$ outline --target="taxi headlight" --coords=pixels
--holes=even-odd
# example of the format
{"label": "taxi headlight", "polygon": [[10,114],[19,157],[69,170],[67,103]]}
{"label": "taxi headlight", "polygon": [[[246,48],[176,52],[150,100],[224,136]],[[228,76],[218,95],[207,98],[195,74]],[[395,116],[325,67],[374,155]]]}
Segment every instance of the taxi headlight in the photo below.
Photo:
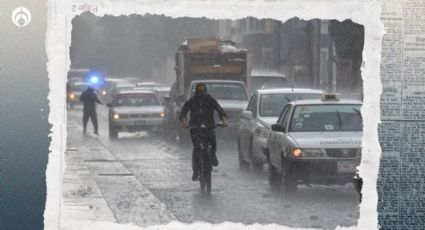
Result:
{"label": "taxi headlight", "polygon": [[302,149],[296,148],[292,150],[292,155],[295,157],[301,157],[302,156],[301,151],[301,150]]}
{"label": "taxi headlight", "polygon": [[120,118],[119,114],[114,114],[113,117],[114,120],[118,120]]}
{"label": "taxi headlight", "polygon": [[293,156],[298,158],[303,157],[321,157],[322,155],[322,150],[320,149],[304,149],[296,148],[292,150],[292,154]]}
{"label": "taxi headlight", "polygon": [[303,158],[304,157],[321,157],[322,155],[322,151],[321,149],[317,149],[311,148],[313,149],[303,149],[301,150]]}

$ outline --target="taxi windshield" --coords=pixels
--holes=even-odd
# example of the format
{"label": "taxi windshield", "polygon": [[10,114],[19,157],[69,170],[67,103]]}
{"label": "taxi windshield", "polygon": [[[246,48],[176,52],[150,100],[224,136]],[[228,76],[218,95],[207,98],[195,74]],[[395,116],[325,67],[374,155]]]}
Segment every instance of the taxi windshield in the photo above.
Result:
{"label": "taxi windshield", "polygon": [[299,105],[295,107],[290,124],[289,132],[330,132],[353,131],[362,131],[362,119],[360,111],[360,105],[356,104],[350,105],[333,105],[324,104],[320,105]]}
{"label": "taxi windshield", "polygon": [[159,105],[159,102],[157,98],[154,94],[148,94],[135,93],[131,94],[122,94],[117,96],[114,106],[154,106]]}
{"label": "taxi windshield", "polygon": [[295,100],[312,99],[320,99],[322,95],[321,94],[307,93],[277,93],[275,94],[262,94],[260,98],[260,102],[259,115],[262,117],[278,117],[284,107],[290,102]]}

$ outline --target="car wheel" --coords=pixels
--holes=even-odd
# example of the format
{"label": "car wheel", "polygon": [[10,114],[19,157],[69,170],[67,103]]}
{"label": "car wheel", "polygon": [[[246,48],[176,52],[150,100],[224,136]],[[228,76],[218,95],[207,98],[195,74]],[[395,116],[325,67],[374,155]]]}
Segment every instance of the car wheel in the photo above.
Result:
{"label": "car wheel", "polygon": [[109,138],[112,139],[117,139],[118,137],[118,131],[116,131],[110,124],[109,126]]}
{"label": "car wheel", "polygon": [[282,165],[282,172],[283,188],[285,193],[290,194],[296,192],[297,188],[297,181],[295,177],[293,176],[292,171],[289,164],[288,164],[284,161]]}
{"label": "car wheel", "polygon": [[277,172],[276,168],[270,163],[269,168],[269,179],[268,177],[270,187],[274,190],[276,190],[280,188],[282,183],[282,178],[281,174]]}
{"label": "car wheel", "polygon": [[250,166],[249,162],[245,161],[243,158],[240,145],[240,142],[239,137],[237,143],[238,151],[239,167],[242,170],[249,170]]}
{"label": "car wheel", "polygon": [[263,164],[262,162],[258,162],[256,161],[254,156],[253,155],[253,140],[251,136],[250,143],[249,153],[251,164],[252,169],[256,172],[262,172],[263,170]]}

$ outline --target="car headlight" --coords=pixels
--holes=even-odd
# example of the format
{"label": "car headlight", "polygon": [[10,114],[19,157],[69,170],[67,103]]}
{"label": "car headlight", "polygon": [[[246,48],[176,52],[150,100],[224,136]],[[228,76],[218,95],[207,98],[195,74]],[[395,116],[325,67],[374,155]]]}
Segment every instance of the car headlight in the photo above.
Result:
{"label": "car headlight", "polygon": [[106,95],[106,91],[104,89],[102,92],[102,95]]}
{"label": "car headlight", "polygon": [[320,149],[316,149],[312,148],[308,149],[309,148],[304,149],[296,148],[292,150],[292,154],[293,156],[298,158],[303,157],[321,157],[322,155],[322,150]]}
{"label": "car headlight", "polygon": [[120,118],[119,114],[114,114],[113,117],[114,120],[118,120]]}
{"label": "car headlight", "polygon": [[165,117],[165,113],[163,112],[161,112],[160,115],[161,118],[164,118]]}
{"label": "car headlight", "polygon": [[71,100],[74,100],[75,98],[75,94],[71,93],[69,96]]}

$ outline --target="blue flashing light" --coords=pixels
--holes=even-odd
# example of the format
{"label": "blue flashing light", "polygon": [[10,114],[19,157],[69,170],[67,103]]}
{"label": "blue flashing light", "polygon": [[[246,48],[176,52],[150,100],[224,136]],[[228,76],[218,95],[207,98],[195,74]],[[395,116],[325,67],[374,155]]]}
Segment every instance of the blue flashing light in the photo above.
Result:
{"label": "blue flashing light", "polygon": [[96,76],[91,76],[90,78],[90,82],[94,84],[100,83],[99,82],[99,78]]}
{"label": "blue flashing light", "polygon": [[104,83],[104,77],[102,73],[98,71],[94,70],[92,70],[85,76],[84,81],[86,82],[92,87],[97,90],[101,89],[103,87]]}

